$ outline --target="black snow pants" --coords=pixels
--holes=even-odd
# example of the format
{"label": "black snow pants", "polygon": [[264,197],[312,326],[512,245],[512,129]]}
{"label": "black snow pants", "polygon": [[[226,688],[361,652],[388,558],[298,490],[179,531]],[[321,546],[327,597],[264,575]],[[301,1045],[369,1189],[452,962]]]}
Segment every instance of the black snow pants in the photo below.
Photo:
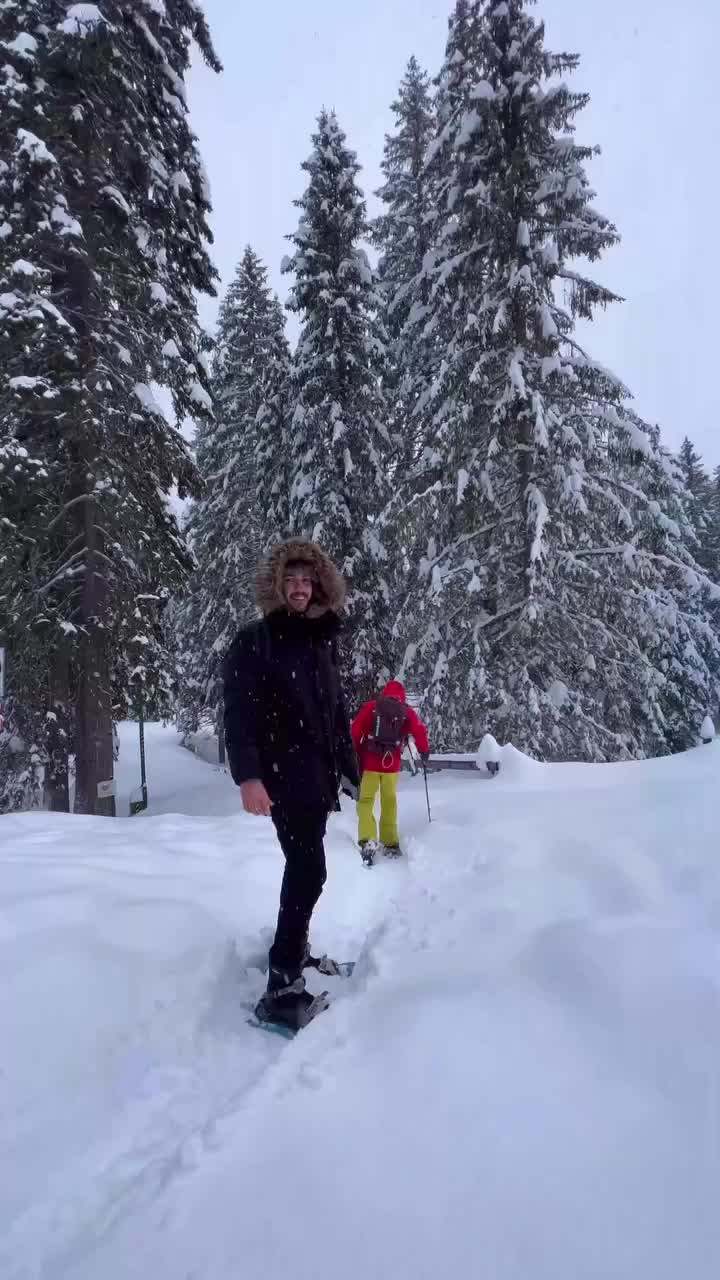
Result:
{"label": "black snow pants", "polygon": [[281,890],[280,905],[275,938],[269,954],[270,967],[289,973],[291,980],[300,975],[308,936],[311,917],[326,880],[324,841],[328,814],[327,810],[291,810],[280,808],[275,804],[272,809],[272,818],[285,859],[285,867]]}

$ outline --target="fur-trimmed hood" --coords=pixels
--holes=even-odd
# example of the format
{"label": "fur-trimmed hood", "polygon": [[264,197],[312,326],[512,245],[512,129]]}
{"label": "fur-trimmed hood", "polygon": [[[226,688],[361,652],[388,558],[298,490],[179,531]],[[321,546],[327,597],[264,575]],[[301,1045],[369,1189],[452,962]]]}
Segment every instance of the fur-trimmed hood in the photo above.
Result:
{"label": "fur-trimmed hood", "polygon": [[272,547],[268,556],[258,570],[256,589],[257,604],[265,616],[287,607],[283,592],[283,576],[288,562],[301,561],[308,563],[311,567],[315,583],[311,604],[307,612],[309,617],[318,617],[330,610],[336,614],[340,614],[345,602],[345,583],[338,569],[324,551],[315,543],[299,538],[293,538]]}

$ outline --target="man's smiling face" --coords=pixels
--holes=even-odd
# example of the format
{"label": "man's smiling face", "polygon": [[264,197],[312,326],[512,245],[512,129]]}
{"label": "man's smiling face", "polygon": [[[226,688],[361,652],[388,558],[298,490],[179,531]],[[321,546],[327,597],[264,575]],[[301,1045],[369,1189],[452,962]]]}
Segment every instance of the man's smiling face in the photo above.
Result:
{"label": "man's smiling face", "polygon": [[313,582],[311,572],[308,566],[296,565],[287,568],[283,576],[283,588],[286,602],[291,612],[304,613],[307,609],[312,598]]}

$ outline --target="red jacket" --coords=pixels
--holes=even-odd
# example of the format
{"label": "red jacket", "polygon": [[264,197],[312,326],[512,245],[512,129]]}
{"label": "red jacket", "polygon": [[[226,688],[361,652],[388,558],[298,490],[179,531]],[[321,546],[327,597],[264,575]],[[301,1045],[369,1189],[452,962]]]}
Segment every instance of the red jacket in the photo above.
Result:
{"label": "red jacket", "polygon": [[[384,751],[367,743],[367,736],[371,730],[376,703],[376,698],[364,703],[353,721],[351,728],[353,743],[359,762],[361,772],[371,771],[396,773],[400,771],[402,745],[394,749],[388,748]],[[429,750],[427,729],[412,708],[407,707],[405,721],[403,727],[403,738],[412,736],[420,753]],[[390,681],[383,690],[383,694],[405,703],[405,690],[402,684],[396,681]]]}

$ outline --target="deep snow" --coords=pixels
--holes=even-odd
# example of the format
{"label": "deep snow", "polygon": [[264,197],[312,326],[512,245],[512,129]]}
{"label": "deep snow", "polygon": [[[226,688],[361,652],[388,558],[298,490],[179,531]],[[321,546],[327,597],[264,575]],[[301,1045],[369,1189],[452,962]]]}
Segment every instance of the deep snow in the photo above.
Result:
{"label": "deep snow", "polygon": [[[452,773],[432,776],[433,826],[428,827],[421,779],[401,780],[401,819],[409,860],[363,869],[353,843],[352,805],[330,823],[328,885],[316,915],[315,946],[342,959],[360,956],[352,981],[323,980],[336,997],[332,1008],[291,1044],[246,1026],[244,1006],[262,989],[261,963],[276,909],[281,866],[270,823],[243,815],[229,777],[179,748],[174,732],[153,725],[147,737],[151,813],[112,821],[31,814],[0,819],[0,1274],[4,1280],[230,1280],[353,1280],[483,1276],[493,1280],[714,1280],[720,1272],[720,807],[720,742],[669,760],[617,766],[537,765],[506,747],[497,779]],[[138,779],[134,727],[122,732],[120,812]]]}

